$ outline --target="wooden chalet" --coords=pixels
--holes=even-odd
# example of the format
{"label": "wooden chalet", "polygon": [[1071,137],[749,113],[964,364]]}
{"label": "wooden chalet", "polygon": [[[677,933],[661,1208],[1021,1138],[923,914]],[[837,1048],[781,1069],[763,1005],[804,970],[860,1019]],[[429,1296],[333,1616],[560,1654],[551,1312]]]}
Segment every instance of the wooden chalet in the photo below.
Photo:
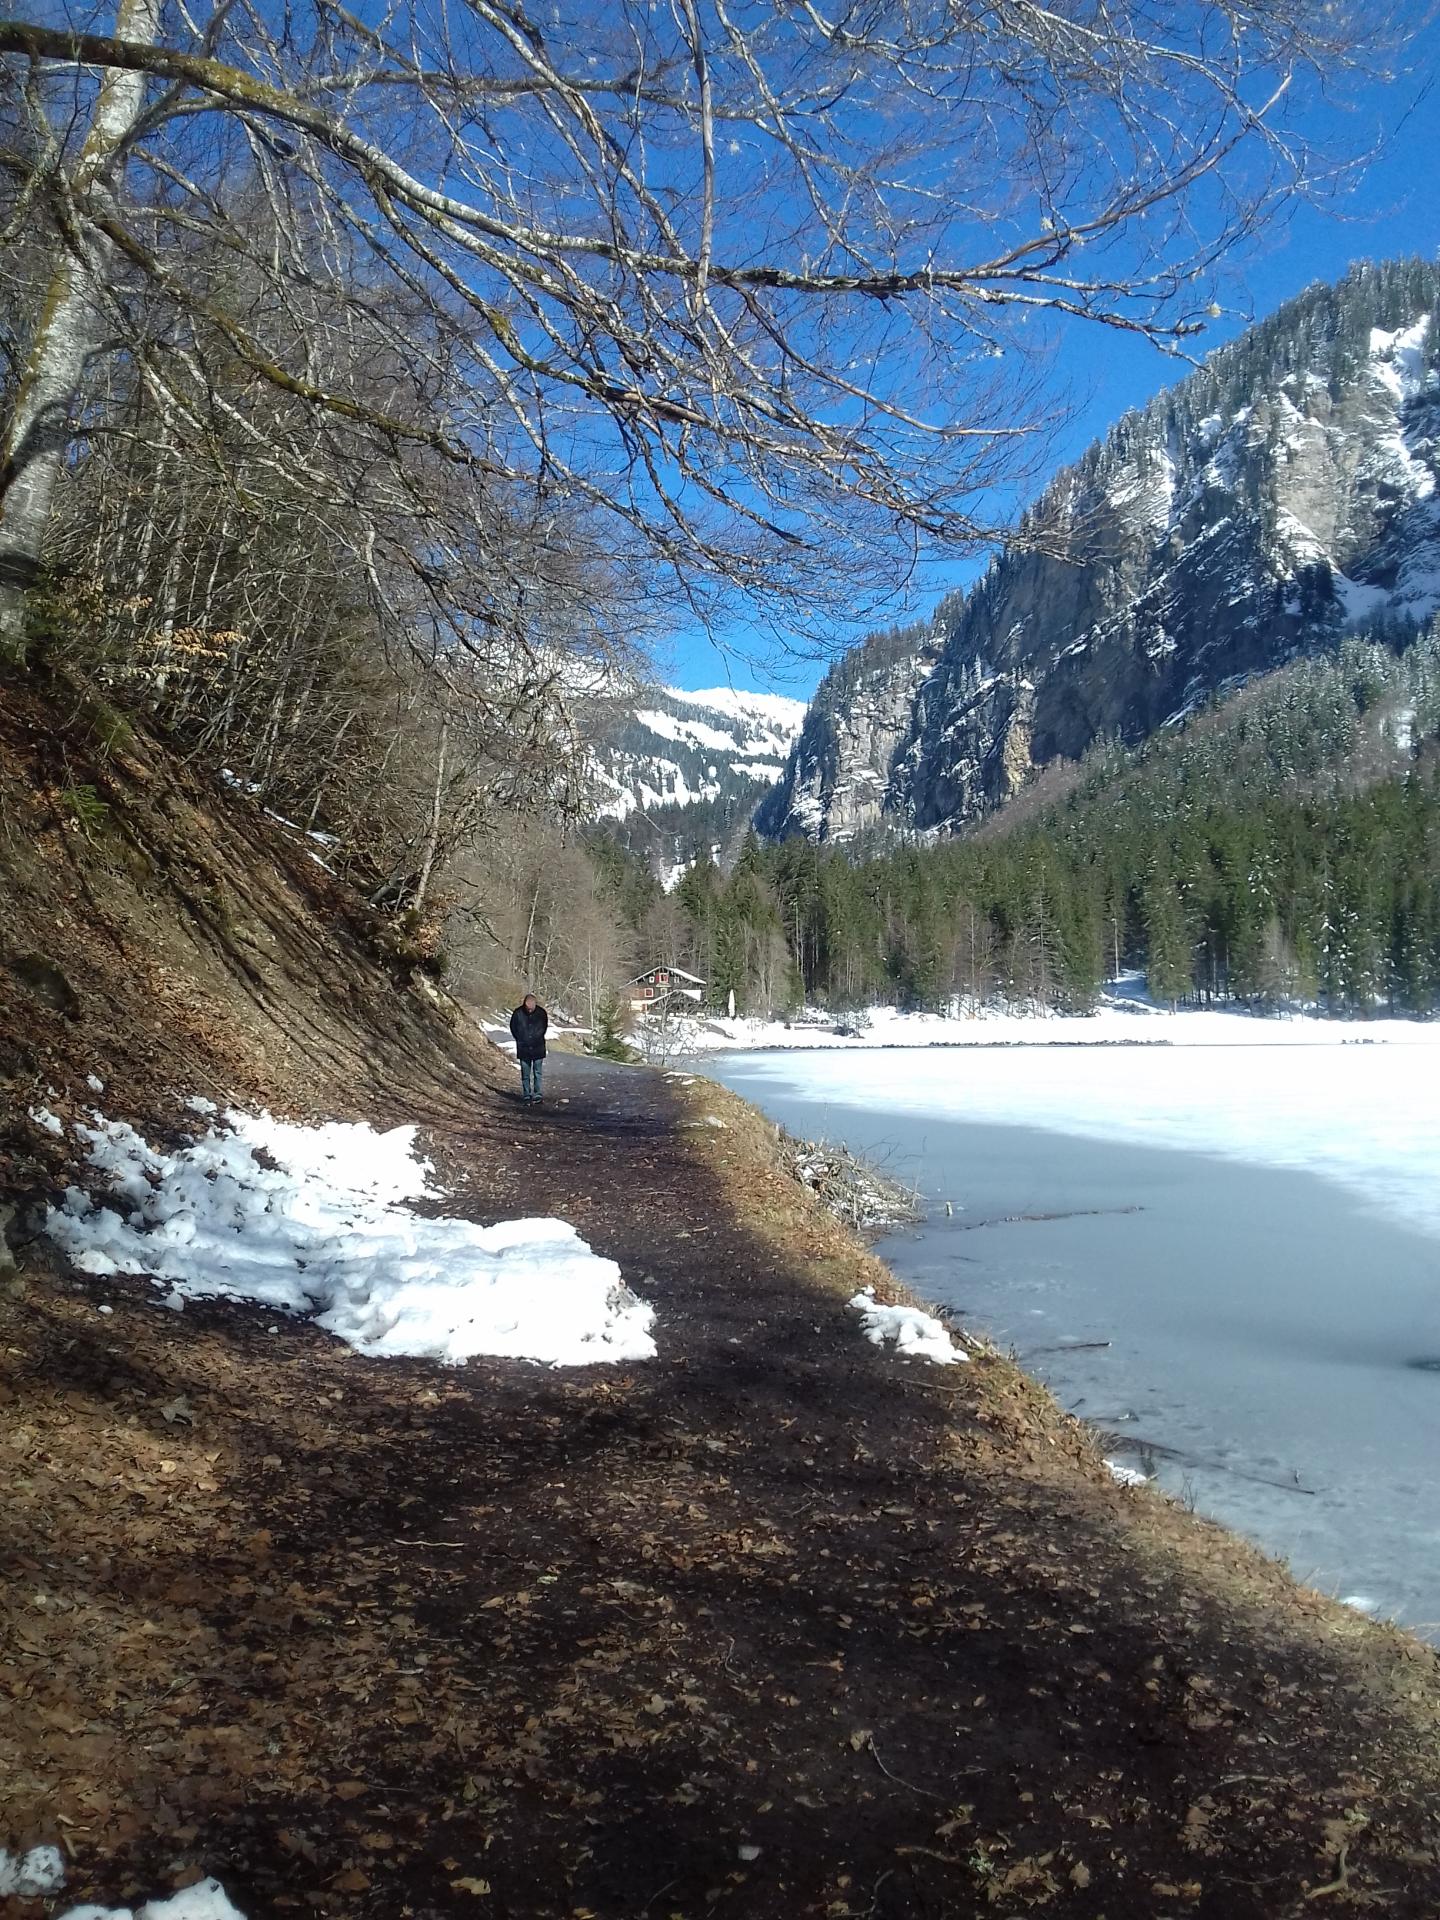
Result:
{"label": "wooden chalet", "polygon": [[692,1006],[698,1009],[703,1001],[705,980],[673,965],[653,967],[638,976],[627,985],[626,992],[632,1012],[641,1015],[667,1011],[685,1011]]}

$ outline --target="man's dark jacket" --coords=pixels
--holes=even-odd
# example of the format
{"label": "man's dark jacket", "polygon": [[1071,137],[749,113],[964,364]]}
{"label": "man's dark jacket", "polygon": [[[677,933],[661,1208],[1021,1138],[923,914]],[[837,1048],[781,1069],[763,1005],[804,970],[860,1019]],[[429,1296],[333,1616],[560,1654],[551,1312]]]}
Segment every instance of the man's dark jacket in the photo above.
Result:
{"label": "man's dark jacket", "polygon": [[520,1061],[536,1061],[546,1057],[546,1033],[548,1026],[548,1015],[545,1008],[539,1004],[531,1011],[527,1011],[522,1002],[513,1012],[510,1019],[510,1031],[516,1043],[517,1057]]}

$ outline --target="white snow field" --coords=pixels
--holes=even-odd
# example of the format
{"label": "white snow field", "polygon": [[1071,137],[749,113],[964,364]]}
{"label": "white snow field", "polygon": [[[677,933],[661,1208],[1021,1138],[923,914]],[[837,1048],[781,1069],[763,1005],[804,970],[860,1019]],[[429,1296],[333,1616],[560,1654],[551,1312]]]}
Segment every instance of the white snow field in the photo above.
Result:
{"label": "white snow field", "polygon": [[901,1011],[893,1006],[875,1006],[850,1019],[833,1020],[815,1009],[806,1009],[792,1021],[707,1017],[686,1034],[686,1052],[864,1050],[892,1048],[975,1047],[979,1048],[1135,1046],[1169,1047],[1337,1047],[1342,1045],[1399,1043],[1440,1047],[1440,1022],[1403,1019],[1345,1020],[1313,1016],[1265,1017],[1239,1009],[1171,1011],[1146,1000],[1137,975],[1113,983],[1090,1015],[1067,1015],[984,1004],[943,1014]]}
{"label": "white snow field", "polygon": [[1176,1048],[978,1049],[957,1058],[933,1051],[868,1049],[837,1058],[801,1053],[745,1055],[745,1090],[770,1088],[801,1101],[901,1115],[1046,1129],[1088,1137],[1214,1154],[1261,1165],[1311,1171],[1359,1192],[1367,1203],[1440,1236],[1440,1057],[1430,1045],[1321,1046]]}
{"label": "white snow field", "polygon": [[[293,1125],[262,1114],[229,1111],[191,1143],[169,1153],[154,1148],[128,1125],[94,1114],[94,1125],[78,1125],[102,1200],[74,1186],[48,1216],[48,1233],[83,1272],[146,1275],[168,1288],[164,1304],[182,1310],[186,1301],[217,1296],[255,1303],[286,1315],[308,1316],[359,1351],[373,1357],[419,1356],[455,1365],[480,1354],[566,1366],[653,1358],[653,1309],[628,1289],[615,1262],[596,1256],[569,1224],[557,1219],[522,1219],[485,1227],[453,1217],[424,1217],[406,1202],[439,1196],[429,1165],[416,1156],[413,1126],[379,1134],[365,1124]],[[198,1098],[186,1104],[204,1115],[216,1110]]]}

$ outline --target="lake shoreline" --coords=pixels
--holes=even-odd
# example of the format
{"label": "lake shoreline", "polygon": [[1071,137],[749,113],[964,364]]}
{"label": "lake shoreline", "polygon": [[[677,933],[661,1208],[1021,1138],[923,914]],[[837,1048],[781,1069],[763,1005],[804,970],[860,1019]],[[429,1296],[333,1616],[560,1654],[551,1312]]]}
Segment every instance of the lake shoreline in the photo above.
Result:
{"label": "lake shoreline", "polygon": [[[791,1129],[839,1138],[855,1150],[902,1158],[905,1177],[919,1176],[930,1209],[922,1228],[877,1239],[874,1249],[908,1287],[1014,1355],[1125,1464],[1147,1457],[1165,1491],[1284,1557],[1298,1577],[1340,1598],[1360,1597],[1425,1633],[1440,1619],[1440,1538],[1426,1521],[1425,1485],[1440,1413],[1440,1379],[1426,1378],[1418,1363],[1440,1349],[1440,1311],[1432,1306],[1435,1241],[1422,1229],[1315,1169],[1256,1165],[1234,1156],[925,1113],[926,1083],[913,1084],[929,1050],[897,1064],[914,1111],[864,1110],[849,1100],[785,1097],[780,1063],[731,1060],[723,1080]],[[812,1097],[819,1078],[841,1080],[853,1061],[813,1062],[804,1071]]]}

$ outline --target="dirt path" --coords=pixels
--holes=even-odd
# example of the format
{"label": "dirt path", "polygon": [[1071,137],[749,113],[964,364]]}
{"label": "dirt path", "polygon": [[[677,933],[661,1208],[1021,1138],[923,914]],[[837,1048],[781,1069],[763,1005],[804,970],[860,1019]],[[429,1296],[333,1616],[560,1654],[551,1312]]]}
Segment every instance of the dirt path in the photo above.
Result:
{"label": "dirt path", "polygon": [[[571,1920],[1058,1913],[1102,1920],[1196,1914],[1220,1920],[1368,1910],[1432,1920],[1440,1904],[1430,1656],[1292,1604],[1248,1550],[1102,1483],[997,1362],[944,1371],[899,1363],[865,1345],[844,1299],[865,1262],[761,1165],[732,1108],[656,1076],[554,1057],[542,1111],[488,1095],[442,1138],[457,1211],[565,1216],[657,1306],[660,1359],[640,1367],[561,1373],[483,1361],[456,1372],[362,1361],[321,1336],[220,1307],[167,1317],[104,1282],[28,1302],[0,1409],[26,1432],[11,1570],[68,1595],[67,1618],[31,1606],[16,1650],[12,1764],[25,1838],[46,1808],[71,1820],[79,1889],[113,1897],[208,1869],[252,1918],[292,1910],[383,1916],[569,1916]],[[137,1481],[87,1488],[73,1466],[83,1451],[109,1471],[126,1445]]]}

